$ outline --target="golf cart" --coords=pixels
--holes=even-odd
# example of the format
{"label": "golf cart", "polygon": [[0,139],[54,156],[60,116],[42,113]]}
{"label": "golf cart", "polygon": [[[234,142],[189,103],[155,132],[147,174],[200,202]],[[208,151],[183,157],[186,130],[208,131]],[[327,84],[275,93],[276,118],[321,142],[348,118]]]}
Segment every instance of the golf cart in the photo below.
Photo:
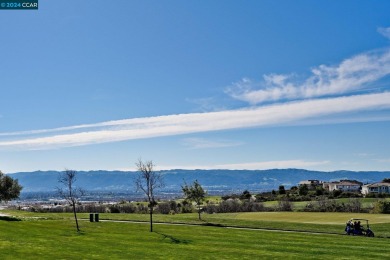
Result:
{"label": "golf cart", "polygon": [[[370,229],[368,221],[370,220],[364,219],[351,218],[346,224],[346,226],[345,231],[347,235],[357,235],[361,236],[374,237],[374,234],[372,230]],[[364,224],[364,220],[366,224],[365,225],[360,222],[363,222]]]}

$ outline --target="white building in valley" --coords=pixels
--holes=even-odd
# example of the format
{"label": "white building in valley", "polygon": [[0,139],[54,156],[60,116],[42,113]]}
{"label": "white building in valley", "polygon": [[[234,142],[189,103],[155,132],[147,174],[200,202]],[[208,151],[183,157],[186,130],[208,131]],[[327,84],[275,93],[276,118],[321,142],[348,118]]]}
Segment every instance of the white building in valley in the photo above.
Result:
{"label": "white building in valley", "polygon": [[362,194],[366,195],[371,193],[378,194],[390,194],[390,183],[386,182],[380,182],[376,183],[368,184],[362,186]]}
{"label": "white building in valley", "polygon": [[359,192],[363,184],[364,183],[354,180],[340,180],[342,181],[334,182],[325,182],[323,185],[324,189],[326,189],[330,191],[338,190],[346,192]]}

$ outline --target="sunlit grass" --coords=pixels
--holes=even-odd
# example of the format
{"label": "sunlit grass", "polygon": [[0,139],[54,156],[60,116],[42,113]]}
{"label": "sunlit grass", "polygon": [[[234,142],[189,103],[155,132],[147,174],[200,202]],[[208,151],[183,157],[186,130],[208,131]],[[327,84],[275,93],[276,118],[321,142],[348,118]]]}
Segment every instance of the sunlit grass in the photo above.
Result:
{"label": "sunlit grass", "polygon": [[[56,214],[46,220],[39,214],[24,214],[25,221],[0,221],[0,253],[1,259],[152,259],[240,259],[279,258],[364,259],[371,258],[384,259],[389,256],[390,239],[384,239],[336,235],[293,233],[252,230],[239,230],[208,226],[181,226],[155,225],[155,232],[150,233],[147,224],[123,222],[107,222],[91,223],[86,220],[80,222],[82,233],[75,232],[74,222],[69,214],[62,214],[63,218]],[[132,214],[110,214],[120,217],[137,216]],[[218,217],[226,219],[233,218],[233,214]],[[186,214],[188,218],[196,217],[196,214]],[[242,217],[239,213],[236,217]]]}
{"label": "sunlit grass", "polygon": [[[170,215],[156,214],[152,215],[155,222],[182,223],[201,225],[212,225],[269,229],[291,230],[340,234],[344,234],[345,222],[352,218],[359,218],[368,219],[371,227],[377,237],[390,237],[390,214],[336,213],[302,212],[247,212],[245,213],[231,213],[209,214],[202,214],[202,219],[200,222],[196,213]],[[6,211],[11,215],[17,216],[19,218],[30,221],[38,219],[62,220],[61,219],[72,221],[73,217],[71,213],[34,213],[19,211]],[[115,220],[134,221],[149,222],[149,214],[138,214],[100,213],[100,220]],[[78,217],[89,221],[89,213],[79,213]]]}

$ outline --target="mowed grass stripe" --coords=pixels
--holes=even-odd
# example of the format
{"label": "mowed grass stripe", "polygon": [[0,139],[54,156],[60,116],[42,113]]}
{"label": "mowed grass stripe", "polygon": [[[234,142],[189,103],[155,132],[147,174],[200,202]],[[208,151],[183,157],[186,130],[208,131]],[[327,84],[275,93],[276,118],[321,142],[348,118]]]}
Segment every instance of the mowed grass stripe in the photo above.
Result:
{"label": "mowed grass stripe", "polygon": [[[197,214],[185,214],[167,215],[157,214],[153,217],[156,222],[183,223],[196,224],[211,224],[238,227],[273,229],[290,230],[315,232],[343,234],[346,221],[353,217],[356,218],[366,218],[370,220],[370,225],[376,236],[390,238],[390,214],[368,214],[346,213],[331,213],[289,212],[249,212],[247,213],[231,213],[209,214],[202,214],[203,221],[198,220]],[[52,219],[72,219],[72,215],[68,213],[35,213],[16,211],[8,211],[9,214],[18,216],[28,220],[32,220],[36,217]],[[149,214],[120,214],[104,213],[99,215],[101,219],[144,221],[149,221]],[[84,213],[78,215],[86,220],[89,220],[89,214]]]}
{"label": "mowed grass stripe", "polygon": [[389,239],[384,239],[330,235],[316,235],[293,233],[286,233],[228,229],[216,227],[156,225],[153,233],[148,232],[148,225],[127,223],[96,223],[82,222],[83,233],[79,235],[74,230],[74,223],[70,220],[42,220],[38,221],[8,222],[0,221],[0,228],[2,232],[0,239],[0,249],[1,259],[54,259],[127,259],[131,258],[162,259],[184,258],[189,259],[234,259],[273,258],[318,258],[327,259],[343,257],[353,259],[381,258],[385,260],[389,255]]}

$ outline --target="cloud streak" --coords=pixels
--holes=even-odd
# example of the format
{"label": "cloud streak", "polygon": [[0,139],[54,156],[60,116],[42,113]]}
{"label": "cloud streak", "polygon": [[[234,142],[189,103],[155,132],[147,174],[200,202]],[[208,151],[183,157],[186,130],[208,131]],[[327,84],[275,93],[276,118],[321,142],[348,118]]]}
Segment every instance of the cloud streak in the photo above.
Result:
{"label": "cloud streak", "polygon": [[[382,121],[389,121],[390,95],[389,86],[379,85],[378,81],[390,75],[390,48],[363,53],[349,58],[334,66],[321,65],[312,69],[310,75],[301,81],[294,75],[271,74],[263,76],[263,81],[259,83],[245,78],[224,91],[234,98],[250,103],[253,107],[242,109],[215,111],[211,112],[180,114],[119,120],[49,129],[0,133],[0,149],[16,149],[25,150],[50,149],[157,137],[256,127],[264,127],[280,125],[302,125],[324,123],[336,123]],[[187,141],[187,145],[196,149],[240,145],[239,143],[195,139]],[[203,109],[210,110],[213,99],[195,100]],[[388,28],[379,28],[378,32],[390,39],[390,27]],[[375,116],[359,115],[363,112],[375,112]],[[377,112],[381,110],[386,110],[387,114]],[[264,105],[264,104],[278,102],[278,104]],[[377,93],[372,92],[373,86]],[[353,117],[349,116],[354,113]]]}
{"label": "cloud streak", "polygon": [[[312,69],[309,76],[305,79],[301,80],[294,74],[274,74],[264,75],[262,81],[258,82],[245,78],[238,82],[234,83],[224,91],[233,98],[239,100],[255,105],[268,102],[295,100],[328,96],[339,96],[343,94],[359,91],[367,91],[371,88],[373,83],[389,75],[390,75],[390,48],[376,50],[360,54],[347,59],[338,64],[333,66],[323,65],[318,66]],[[390,39],[390,27],[388,28],[379,28],[378,32]]]}
{"label": "cloud streak", "polygon": [[389,39],[390,39],[390,27],[385,28],[381,27],[379,29],[378,27],[378,32],[384,36],[385,37]]}
{"label": "cloud streak", "polygon": [[[294,102],[243,109],[204,113],[181,114],[110,121],[96,124],[82,125],[53,129],[48,129],[22,132],[25,136],[16,139],[12,132],[3,134],[2,139],[7,139],[0,141],[0,149],[20,149],[24,150],[47,149],[95,144],[120,141],[167,136],[234,129],[290,124],[298,121],[345,113],[373,110],[390,109],[390,92],[359,95],[354,96],[320,99]],[[33,136],[40,133],[40,136]]]}

